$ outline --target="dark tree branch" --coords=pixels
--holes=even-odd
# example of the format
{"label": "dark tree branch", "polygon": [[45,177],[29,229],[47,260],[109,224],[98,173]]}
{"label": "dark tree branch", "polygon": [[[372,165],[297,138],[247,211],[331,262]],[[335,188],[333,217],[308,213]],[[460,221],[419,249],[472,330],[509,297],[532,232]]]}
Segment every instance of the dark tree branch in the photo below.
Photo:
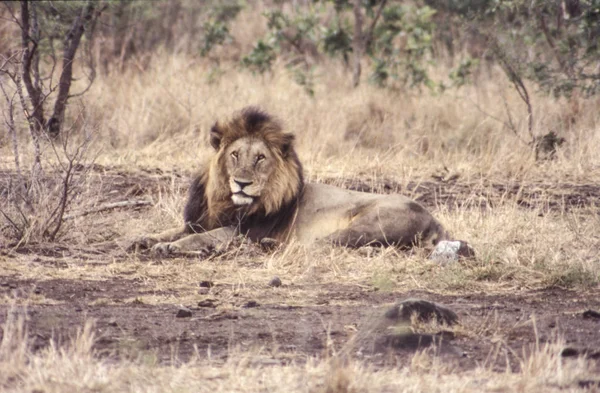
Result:
{"label": "dark tree branch", "polygon": [[5,117],[5,123],[8,129],[8,132],[11,138],[12,145],[15,164],[15,168],[17,173],[17,180],[19,184],[19,188],[23,194],[25,190],[25,184],[23,180],[22,171],[21,173],[20,157],[14,119],[14,100],[17,93],[16,92],[10,97],[5,89],[1,78],[0,80],[0,89],[3,94],[8,108],[7,109],[8,113]]}
{"label": "dark tree branch", "polygon": [[353,43],[354,64],[353,65],[353,86],[356,87],[360,84],[361,69],[361,59],[364,47],[364,40],[362,30],[363,21],[363,17],[361,9],[361,0],[354,0],[353,6],[353,10],[355,22],[354,28]]}
{"label": "dark tree branch", "polygon": [[32,183],[36,183],[38,176],[42,172],[41,158],[41,150],[39,140],[40,133],[38,131],[35,126],[36,122],[29,113],[27,103],[22,89],[21,76],[18,74],[11,76],[16,88],[16,92],[19,97],[20,103],[26,119],[27,119],[34,149],[34,162],[32,176]]}
{"label": "dark tree branch", "polygon": [[533,112],[531,101],[529,94],[519,70],[514,67],[513,62],[501,46],[498,41],[494,36],[486,35],[487,40],[489,43],[502,68],[522,100],[526,105],[528,116],[528,131],[532,141],[532,144],[535,140],[535,136],[533,130],[534,123]]}
{"label": "dark tree branch", "polygon": [[546,20],[542,12],[538,16],[540,27],[549,46],[562,71],[571,79],[573,75],[572,70],[565,61],[563,57],[560,53],[558,48],[547,25]]}
{"label": "dark tree branch", "polygon": [[33,58],[36,53],[38,43],[30,35],[30,19],[29,2],[26,0],[21,0],[21,43],[23,52],[22,57],[22,79],[29,96],[33,109],[31,114],[26,112],[28,120],[35,133],[39,133],[45,123],[44,116],[43,105],[41,101],[41,91],[39,86],[33,84],[31,72]]}
{"label": "dark tree branch", "polygon": [[365,41],[364,45],[365,49],[370,47],[372,43],[376,26],[378,22],[387,3],[387,0],[382,0],[374,18],[372,21],[368,31],[366,35],[365,36]]}
{"label": "dark tree branch", "polygon": [[88,75],[88,84],[81,92],[69,95],[68,99],[81,96],[87,92],[91,87],[96,77],[96,66],[94,57],[91,51],[95,34],[96,24],[101,14],[108,6],[106,5],[94,13],[89,24],[89,27],[86,32],[86,37],[87,39],[85,47],[85,52],[88,63],[88,67],[90,71]]}
{"label": "dark tree branch", "polygon": [[55,102],[54,110],[46,125],[46,129],[49,135],[53,136],[57,136],[60,132],[69,95],[69,91],[71,86],[73,73],[73,62],[83,34],[85,30],[85,24],[93,18],[94,12],[94,2],[88,1],[74,21],[71,28],[67,34],[64,41],[63,60],[63,66],[59,82],[59,86],[57,98]]}

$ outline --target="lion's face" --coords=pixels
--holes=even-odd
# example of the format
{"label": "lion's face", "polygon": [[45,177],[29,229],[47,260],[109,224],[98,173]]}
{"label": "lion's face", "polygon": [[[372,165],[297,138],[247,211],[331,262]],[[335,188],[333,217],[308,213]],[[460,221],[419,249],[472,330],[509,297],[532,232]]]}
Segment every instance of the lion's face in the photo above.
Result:
{"label": "lion's face", "polygon": [[283,132],[281,124],[264,112],[254,107],[248,107],[237,113],[228,122],[215,122],[210,131],[210,143],[216,152],[209,166],[209,173],[206,190],[208,208],[211,215],[221,220],[223,211],[227,211],[234,207],[242,207],[247,218],[259,213],[265,216],[278,213],[282,208],[294,202],[303,188],[302,168],[293,146],[294,135]]}
{"label": "lion's face", "polygon": [[251,137],[245,137],[237,140],[227,147],[225,151],[226,167],[228,177],[228,181],[231,192],[231,199],[235,205],[249,205],[261,197],[261,195],[267,184],[275,166],[275,157],[263,140]]}

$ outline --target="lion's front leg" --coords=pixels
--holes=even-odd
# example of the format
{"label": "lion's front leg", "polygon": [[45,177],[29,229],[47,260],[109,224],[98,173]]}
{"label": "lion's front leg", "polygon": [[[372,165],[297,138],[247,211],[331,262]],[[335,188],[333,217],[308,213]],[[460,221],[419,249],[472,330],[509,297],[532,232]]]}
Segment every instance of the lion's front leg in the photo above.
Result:
{"label": "lion's front leg", "polygon": [[173,242],[179,239],[187,234],[186,228],[176,227],[158,234],[142,236],[132,241],[127,247],[128,251],[134,251],[138,252],[143,250],[147,250],[153,248],[156,244],[160,243],[169,242]]}
{"label": "lion's front leg", "polygon": [[225,249],[234,239],[238,232],[237,228],[231,227],[223,227],[217,229],[202,233],[188,235],[176,241],[170,242],[162,242],[155,244],[152,248],[152,252],[156,255],[160,256],[179,255],[190,255],[205,256],[214,252],[219,252]]}

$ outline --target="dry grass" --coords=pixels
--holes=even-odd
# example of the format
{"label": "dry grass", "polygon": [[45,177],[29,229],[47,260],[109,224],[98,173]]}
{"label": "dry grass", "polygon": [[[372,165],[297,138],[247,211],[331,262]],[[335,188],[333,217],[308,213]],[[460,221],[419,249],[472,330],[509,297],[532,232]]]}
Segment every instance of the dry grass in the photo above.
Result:
{"label": "dry grass", "polygon": [[3,339],[0,345],[0,387],[7,392],[22,392],[41,391],[48,392],[79,391],[111,392],[132,391],[159,392],[247,392],[255,391],[286,392],[290,391],[339,393],[346,392],[460,392],[505,391],[541,392],[578,390],[577,382],[591,376],[588,364],[581,360],[564,361],[560,356],[561,343],[557,342],[541,345],[530,352],[523,352],[521,360],[522,371],[518,373],[505,373],[500,377],[484,366],[464,373],[442,363],[428,351],[415,353],[408,367],[398,369],[390,368],[377,370],[363,365],[357,361],[342,363],[335,359],[310,359],[304,364],[275,365],[258,350],[251,353],[237,353],[234,349],[224,364],[214,363],[201,357],[184,364],[167,367],[154,364],[151,358],[143,358],[114,364],[96,357],[92,348],[95,339],[92,323],[87,323],[70,343],[60,348],[53,345],[37,353],[32,353],[28,346],[23,318],[16,313],[11,313],[5,326]]}
{"label": "dry grass", "polygon": [[[401,93],[374,88],[365,83],[357,89],[350,89],[347,76],[334,64],[323,64],[315,98],[308,97],[293,81],[281,65],[270,75],[256,77],[244,71],[223,66],[223,74],[215,81],[206,79],[211,69],[209,65],[182,55],[157,54],[147,70],[132,68],[121,75],[113,75],[98,81],[89,96],[88,111],[100,117],[102,140],[111,146],[100,162],[115,164],[156,166],[159,159],[162,168],[181,168],[191,171],[201,158],[209,152],[206,142],[207,129],[217,119],[229,116],[235,110],[251,104],[261,106],[284,120],[287,128],[298,135],[300,155],[311,178],[318,179],[323,175],[344,177],[361,176],[375,177],[388,176],[401,179],[437,174],[446,168],[465,179],[498,178],[505,180],[591,181],[598,177],[598,157],[594,154],[600,142],[595,100],[585,103],[575,125],[565,124],[568,110],[564,103],[544,96],[536,96],[536,133],[540,135],[554,129],[569,141],[556,161],[542,165],[536,164],[529,148],[523,144],[500,122],[492,117],[506,119],[503,97],[507,98],[515,116],[524,123],[524,116],[519,116],[522,106],[517,97],[508,87],[501,72],[495,69],[477,85],[440,95]],[[383,133],[389,137],[377,139],[364,148],[356,130],[356,121],[363,125],[358,132],[370,135]],[[521,137],[528,138],[523,129]]]}

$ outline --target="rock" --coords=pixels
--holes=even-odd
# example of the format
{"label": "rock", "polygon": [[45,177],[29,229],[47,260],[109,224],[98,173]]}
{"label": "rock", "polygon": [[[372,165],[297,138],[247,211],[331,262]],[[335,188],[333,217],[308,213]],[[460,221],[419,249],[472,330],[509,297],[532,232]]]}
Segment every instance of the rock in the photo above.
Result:
{"label": "rock", "polygon": [[371,258],[376,256],[380,254],[382,250],[382,247],[367,246],[363,246],[358,249],[358,252],[360,256],[367,258]]}
{"label": "rock", "polygon": [[595,380],[592,379],[588,380],[580,380],[578,383],[579,386],[583,388],[592,388],[599,387],[600,389],[600,380]]}
{"label": "rock", "polygon": [[216,308],[216,300],[214,299],[205,299],[203,300],[198,302],[198,307],[211,308]]}
{"label": "rock", "polygon": [[600,312],[593,310],[589,309],[591,310],[584,311],[582,315],[584,319],[600,319]]}
{"label": "rock", "polygon": [[259,243],[261,249],[266,252],[276,250],[274,249],[278,248],[281,244],[282,243],[275,239],[266,237],[266,238],[261,239]]}
{"label": "rock", "polygon": [[431,260],[441,263],[453,262],[458,260],[461,258],[471,258],[475,256],[475,252],[466,242],[458,240],[454,241],[443,240],[438,243],[429,258]]}
{"label": "rock", "polygon": [[396,322],[401,321],[405,321],[409,322],[413,314],[416,314],[418,319],[425,322],[432,320],[434,318],[440,323],[452,325],[458,322],[458,317],[455,312],[444,306],[424,300],[418,299],[407,299],[397,303],[391,308],[386,311],[384,315],[388,319]]}
{"label": "rock", "polygon": [[600,350],[589,348],[584,348],[566,347],[562,349],[561,354],[562,357],[578,357],[580,356],[591,359],[600,359]]}
{"label": "rock", "polygon": [[282,281],[281,280],[278,276],[275,276],[269,281],[268,285],[272,287],[279,287],[282,285]]}
{"label": "rock", "polygon": [[117,321],[116,320],[112,320],[108,322],[108,325],[113,327],[117,327],[118,325]]}
{"label": "rock", "polygon": [[454,338],[450,332],[443,332],[436,334],[421,334],[412,332],[409,328],[405,330],[399,330],[393,333],[380,336],[376,338],[375,346],[379,351],[383,351],[387,348],[415,350],[429,347],[433,344],[440,346],[442,342],[446,342]]}
{"label": "rock", "polygon": [[188,318],[192,316],[192,311],[189,309],[185,307],[180,307],[177,312],[176,315],[177,318]]}
{"label": "rock", "polygon": [[206,295],[207,294],[210,292],[210,289],[205,287],[202,287],[198,289],[198,294],[202,295]]}
{"label": "rock", "polygon": [[406,299],[383,311],[378,311],[377,315],[370,315],[360,325],[349,346],[357,349],[361,352],[367,354],[386,353],[390,350],[397,351],[414,351],[434,346],[444,353],[459,357],[463,356],[464,351],[452,343],[454,333],[445,329],[441,329],[437,332],[419,332],[420,326],[411,324],[411,318],[414,313],[422,321],[436,320],[449,326],[458,322],[458,316],[451,310],[435,303],[419,299]]}
{"label": "rock", "polygon": [[212,288],[214,285],[215,284],[211,281],[201,281],[199,284],[200,287],[203,288]]}
{"label": "rock", "polygon": [[260,305],[257,301],[253,300],[251,300],[247,302],[241,307],[244,308],[252,308],[259,307]]}

